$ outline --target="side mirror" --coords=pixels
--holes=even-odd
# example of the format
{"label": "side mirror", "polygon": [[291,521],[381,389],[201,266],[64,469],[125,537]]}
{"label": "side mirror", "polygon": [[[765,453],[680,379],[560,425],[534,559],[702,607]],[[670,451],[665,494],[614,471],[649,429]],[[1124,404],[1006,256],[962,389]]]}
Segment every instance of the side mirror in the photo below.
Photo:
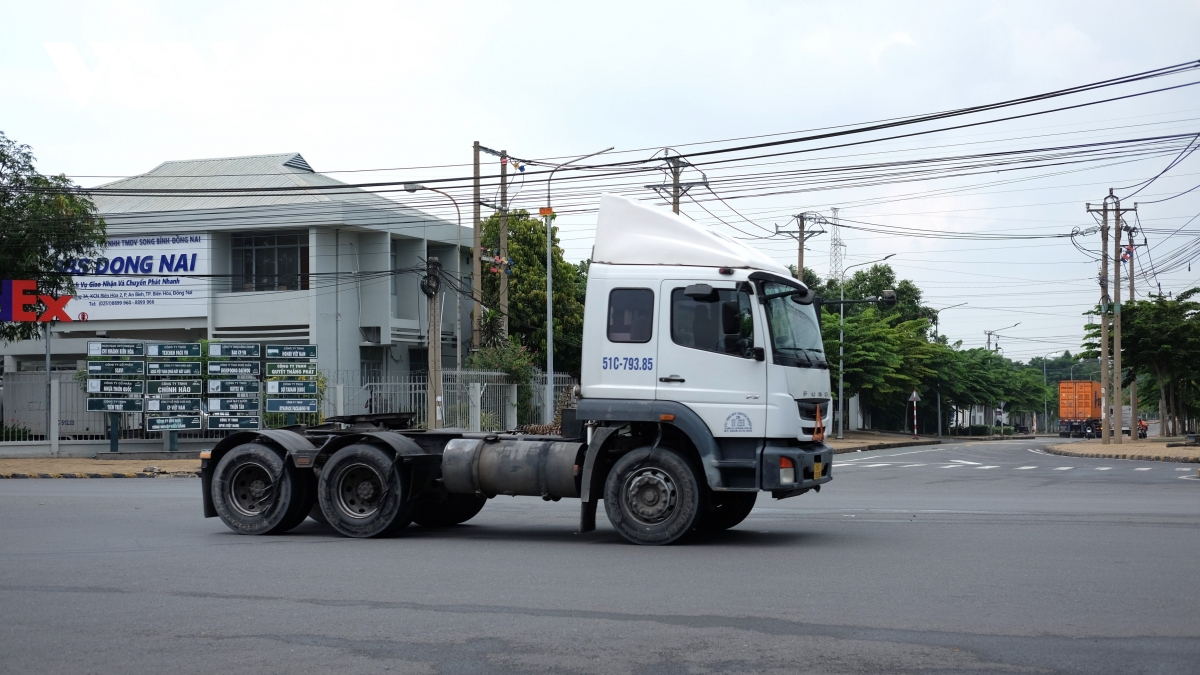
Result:
{"label": "side mirror", "polygon": [[753,347],[753,356],[754,360],[760,362],[765,361],[765,350],[761,347]]}
{"label": "side mirror", "polygon": [[895,291],[891,289],[886,289],[882,291],[880,299],[880,304],[887,307],[894,307],[897,303],[897,297]]}

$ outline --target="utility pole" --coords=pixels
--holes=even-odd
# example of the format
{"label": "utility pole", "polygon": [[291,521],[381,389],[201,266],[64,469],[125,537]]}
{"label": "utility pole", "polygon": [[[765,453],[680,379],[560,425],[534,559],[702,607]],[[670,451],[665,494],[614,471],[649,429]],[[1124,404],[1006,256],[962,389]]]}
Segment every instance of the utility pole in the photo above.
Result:
{"label": "utility pole", "polygon": [[798,227],[798,252],[797,275],[797,279],[803,282],[805,233],[804,229],[805,223],[805,214],[801,213],[796,216]]}
{"label": "utility pole", "polygon": [[1119,200],[1111,187],[1108,195],[1113,198],[1115,208],[1113,215],[1113,270],[1114,276],[1113,319],[1113,402],[1115,429],[1114,433],[1115,443],[1120,446],[1123,442],[1123,420],[1122,397],[1123,381],[1121,345],[1121,318],[1120,314],[1121,298],[1121,210]]}
{"label": "utility pole", "polygon": [[427,428],[431,430],[441,428],[443,416],[442,407],[441,327],[440,304],[439,299],[441,263],[437,257],[428,257],[426,267],[426,274],[421,283],[421,290],[427,296],[429,328],[428,335],[428,374],[427,397]]}
{"label": "utility pole", "polygon": [[476,140],[473,145],[474,165],[473,220],[472,277],[471,283],[473,300],[472,316],[473,320],[472,335],[472,347],[477,350],[481,344],[481,333],[480,329],[481,315],[482,280],[481,271],[481,200],[480,167],[480,143]]}
{"label": "utility pole", "polygon": [[507,191],[507,169],[509,160],[506,150],[501,150],[500,221],[499,244],[499,254],[502,261],[499,278],[499,284],[501,323],[501,333],[506,340],[509,334],[509,326],[508,309],[509,305],[508,288],[508,270],[507,266],[508,254],[508,214]]}
{"label": "utility pole", "polygon": [[680,210],[680,200],[682,195],[680,179],[683,167],[681,159],[677,156],[667,158],[672,178],[671,195],[672,210],[675,214],[679,214]]}
{"label": "utility pole", "polygon": [[1089,202],[1086,206],[1088,213],[1100,213],[1102,218],[1101,228],[1102,250],[1102,259],[1100,279],[1101,292],[1099,320],[1101,329],[1100,352],[1100,376],[1102,405],[1101,434],[1101,444],[1110,444],[1110,417],[1109,412],[1110,398],[1109,379],[1110,381],[1109,363],[1108,307],[1110,302],[1108,291],[1108,240],[1109,236],[1108,221],[1108,201],[1106,197],[1099,209],[1092,208]]}
{"label": "utility pole", "polygon": [[[1131,414],[1131,442],[1139,440],[1138,431],[1138,405],[1136,373],[1129,387]],[[1135,282],[1134,253],[1135,249],[1134,236],[1136,228],[1132,227],[1126,227],[1129,237],[1129,270],[1128,274],[1129,292],[1129,301],[1133,302],[1135,298]],[[1136,210],[1137,204],[1132,207]]]}

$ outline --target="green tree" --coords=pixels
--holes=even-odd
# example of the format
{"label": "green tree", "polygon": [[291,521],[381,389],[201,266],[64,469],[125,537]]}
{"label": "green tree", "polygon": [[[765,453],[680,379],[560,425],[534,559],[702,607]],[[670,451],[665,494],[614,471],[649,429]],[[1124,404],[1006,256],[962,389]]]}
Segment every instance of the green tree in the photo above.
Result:
{"label": "green tree", "polygon": [[[34,157],[29,146],[16,143],[0,132],[0,277],[7,279],[31,279],[37,281],[39,293],[56,297],[76,292],[71,277],[62,271],[71,260],[96,257],[105,243],[105,225],[91,200],[77,192],[75,184],[63,175],[51,176],[42,175],[34,168]],[[7,342],[38,337],[38,324],[0,322],[0,340]]]}
{"label": "green tree", "polygon": [[[523,210],[508,213],[508,255],[513,261],[509,283],[509,335],[535,355],[534,361],[544,368],[546,340],[545,325],[546,291],[546,231],[544,221]],[[555,370],[578,374],[580,370],[583,323],[583,296],[580,289],[586,287],[586,269],[581,273],[580,267],[564,260],[556,229],[552,228],[554,235],[553,258]],[[490,272],[491,265],[485,262],[483,266],[483,304],[494,311],[499,309],[499,273]],[[493,251],[499,248],[499,214],[492,214],[482,225],[482,246]]]}

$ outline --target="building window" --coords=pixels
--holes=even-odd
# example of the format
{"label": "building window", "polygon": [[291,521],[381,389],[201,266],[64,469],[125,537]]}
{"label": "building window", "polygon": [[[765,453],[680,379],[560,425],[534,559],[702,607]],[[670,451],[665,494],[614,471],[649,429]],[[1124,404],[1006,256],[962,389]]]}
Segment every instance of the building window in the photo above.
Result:
{"label": "building window", "polygon": [[618,343],[648,343],[652,336],[653,310],[654,295],[651,289],[613,289],[610,294],[607,325],[607,336],[610,342]]}
{"label": "building window", "polygon": [[231,235],[231,265],[232,279],[231,290],[235,292],[309,290],[309,250],[307,233],[281,232],[268,234],[260,233],[244,233]]}

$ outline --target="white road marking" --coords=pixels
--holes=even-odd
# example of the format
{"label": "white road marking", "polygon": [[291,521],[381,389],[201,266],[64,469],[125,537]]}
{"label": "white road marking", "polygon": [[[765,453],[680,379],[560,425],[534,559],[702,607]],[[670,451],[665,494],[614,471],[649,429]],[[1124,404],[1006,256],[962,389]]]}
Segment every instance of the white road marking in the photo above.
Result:
{"label": "white road marking", "polygon": [[1048,455],[1048,453],[1035,449],[1028,449],[1026,450],[1032,453],[1044,455]]}
{"label": "white road marking", "polygon": [[1191,471],[1191,469],[1187,468],[1176,468],[1175,471],[1180,472],[1184,472]]}
{"label": "white road marking", "polygon": [[1074,468],[1075,467],[1058,467],[1053,470],[1060,471],[1070,470]]}
{"label": "white road marking", "polygon": [[1107,471],[1112,469],[1112,467],[1098,467],[1094,470],[1101,471]]}
{"label": "white road marking", "polygon": [[1142,468],[1136,468],[1133,470],[1138,471],[1147,471],[1151,470],[1151,467],[1144,467]]}
{"label": "white road marking", "polygon": [[859,465],[864,467],[865,468],[870,468],[887,466],[891,466],[891,463],[875,463],[877,464],[863,465]]}
{"label": "white road marking", "polygon": [[978,462],[974,462],[963,460],[959,460],[948,460],[951,462],[969,465],[979,465],[982,464]]}
{"label": "white road marking", "polygon": [[1015,470],[1026,470],[1035,469],[1038,467],[1034,465],[1028,465],[1026,466],[1017,467]]}
{"label": "white road marking", "polygon": [[902,468],[921,467],[926,466],[926,464],[907,464],[909,465],[904,465],[897,468]]}
{"label": "white road marking", "polygon": [[999,465],[989,465],[987,466],[983,466],[975,467],[978,469],[990,469],[999,468]]}
{"label": "white road marking", "polygon": [[944,469],[947,468],[961,468],[965,465],[957,464],[948,464],[950,465],[946,465],[939,467]]}

